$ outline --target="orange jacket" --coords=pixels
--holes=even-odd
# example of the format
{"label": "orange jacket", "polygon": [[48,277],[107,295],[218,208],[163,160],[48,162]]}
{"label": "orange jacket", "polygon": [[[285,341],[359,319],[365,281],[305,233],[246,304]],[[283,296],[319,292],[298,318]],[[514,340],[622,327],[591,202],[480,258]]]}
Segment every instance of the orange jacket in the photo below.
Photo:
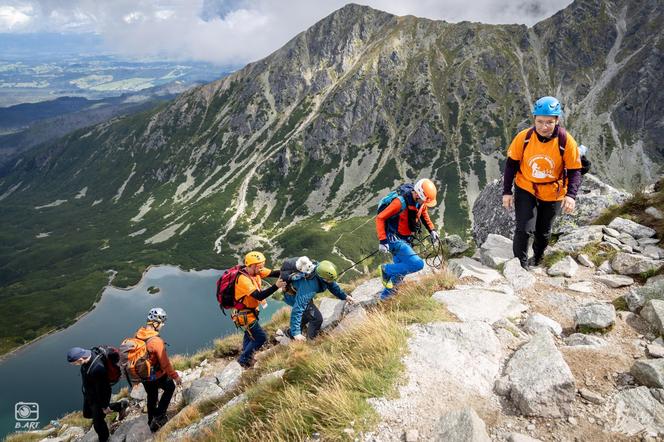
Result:
{"label": "orange jacket", "polygon": [[150,356],[150,362],[155,369],[155,374],[156,378],[160,378],[165,374],[174,380],[178,380],[179,376],[172,366],[166,350],[164,340],[159,336],[159,332],[150,328],[142,327],[136,332],[136,338],[146,341],[147,349]]}
{"label": "orange jacket", "polygon": [[[387,207],[376,216],[376,228],[379,241],[387,241],[387,232],[386,225],[389,219],[398,215],[397,233],[402,236],[406,237],[414,234],[409,223],[409,216],[413,217],[417,217],[418,208],[414,205],[408,205],[408,200],[406,197],[407,207],[402,210],[401,200],[398,197],[393,199]],[[428,209],[425,205],[421,213],[421,217],[424,221],[426,228],[430,231],[435,230],[435,226],[431,220],[428,213]]]}

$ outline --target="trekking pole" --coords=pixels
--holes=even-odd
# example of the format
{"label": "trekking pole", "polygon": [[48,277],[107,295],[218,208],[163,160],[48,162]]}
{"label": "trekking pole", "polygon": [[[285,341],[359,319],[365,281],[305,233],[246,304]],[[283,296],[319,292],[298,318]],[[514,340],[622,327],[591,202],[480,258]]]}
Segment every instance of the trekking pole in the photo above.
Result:
{"label": "trekking pole", "polygon": [[360,263],[373,256],[377,254],[380,250],[377,250],[358,261],[353,263],[353,264],[339,273],[338,276],[339,277],[345,273],[347,271],[354,267]]}

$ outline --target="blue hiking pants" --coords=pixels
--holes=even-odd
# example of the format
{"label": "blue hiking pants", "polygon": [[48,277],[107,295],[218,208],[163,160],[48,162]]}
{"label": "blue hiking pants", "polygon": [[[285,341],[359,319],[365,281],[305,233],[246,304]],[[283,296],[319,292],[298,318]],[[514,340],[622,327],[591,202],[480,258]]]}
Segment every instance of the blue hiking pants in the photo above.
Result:
{"label": "blue hiking pants", "polygon": [[[384,264],[383,269],[384,273],[395,285],[401,282],[406,275],[412,273],[422,270],[424,267],[424,260],[416,254],[412,247],[405,241],[401,240],[397,240],[389,243],[389,249],[393,257],[393,264]],[[383,299],[391,295],[393,290],[385,289],[381,295]]]}

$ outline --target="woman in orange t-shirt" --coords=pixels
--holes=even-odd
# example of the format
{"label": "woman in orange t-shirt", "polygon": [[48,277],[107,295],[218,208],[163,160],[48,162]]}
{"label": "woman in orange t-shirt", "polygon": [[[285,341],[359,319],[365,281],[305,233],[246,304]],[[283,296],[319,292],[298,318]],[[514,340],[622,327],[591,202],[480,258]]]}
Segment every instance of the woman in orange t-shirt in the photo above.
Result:
{"label": "woman in orange t-shirt", "polygon": [[[581,163],[577,142],[559,125],[562,112],[560,102],[555,97],[541,97],[533,106],[534,127],[525,129],[517,134],[509,147],[503,182],[503,206],[508,209],[514,206],[516,222],[513,243],[513,252],[526,270],[532,265],[539,265],[550,239],[553,222],[561,209],[566,213],[572,213],[575,207],[575,198],[581,183]],[[528,262],[527,255],[528,238],[532,233],[534,237],[533,246],[533,258]],[[511,190],[514,183],[514,196]]]}

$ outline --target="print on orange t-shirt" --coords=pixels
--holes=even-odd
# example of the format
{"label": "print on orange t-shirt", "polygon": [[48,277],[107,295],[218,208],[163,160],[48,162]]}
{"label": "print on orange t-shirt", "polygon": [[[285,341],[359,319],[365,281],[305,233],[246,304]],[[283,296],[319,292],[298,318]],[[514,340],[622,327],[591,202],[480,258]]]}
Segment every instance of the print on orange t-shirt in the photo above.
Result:
{"label": "print on orange t-shirt", "polygon": [[537,134],[533,133],[524,150],[524,141],[529,128],[527,128],[517,134],[510,145],[508,152],[508,157],[520,162],[515,181],[516,186],[534,195],[539,199],[545,201],[558,201],[563,199],[567,192],[567,184],[562,182],[563,168],[572,169],[578,169],[582,168],[577,143],[571,135],[567,132],[567,139],[563,159],[561,156],[558,144],[558,139],[554,138],[545,143],[539,141]]}

